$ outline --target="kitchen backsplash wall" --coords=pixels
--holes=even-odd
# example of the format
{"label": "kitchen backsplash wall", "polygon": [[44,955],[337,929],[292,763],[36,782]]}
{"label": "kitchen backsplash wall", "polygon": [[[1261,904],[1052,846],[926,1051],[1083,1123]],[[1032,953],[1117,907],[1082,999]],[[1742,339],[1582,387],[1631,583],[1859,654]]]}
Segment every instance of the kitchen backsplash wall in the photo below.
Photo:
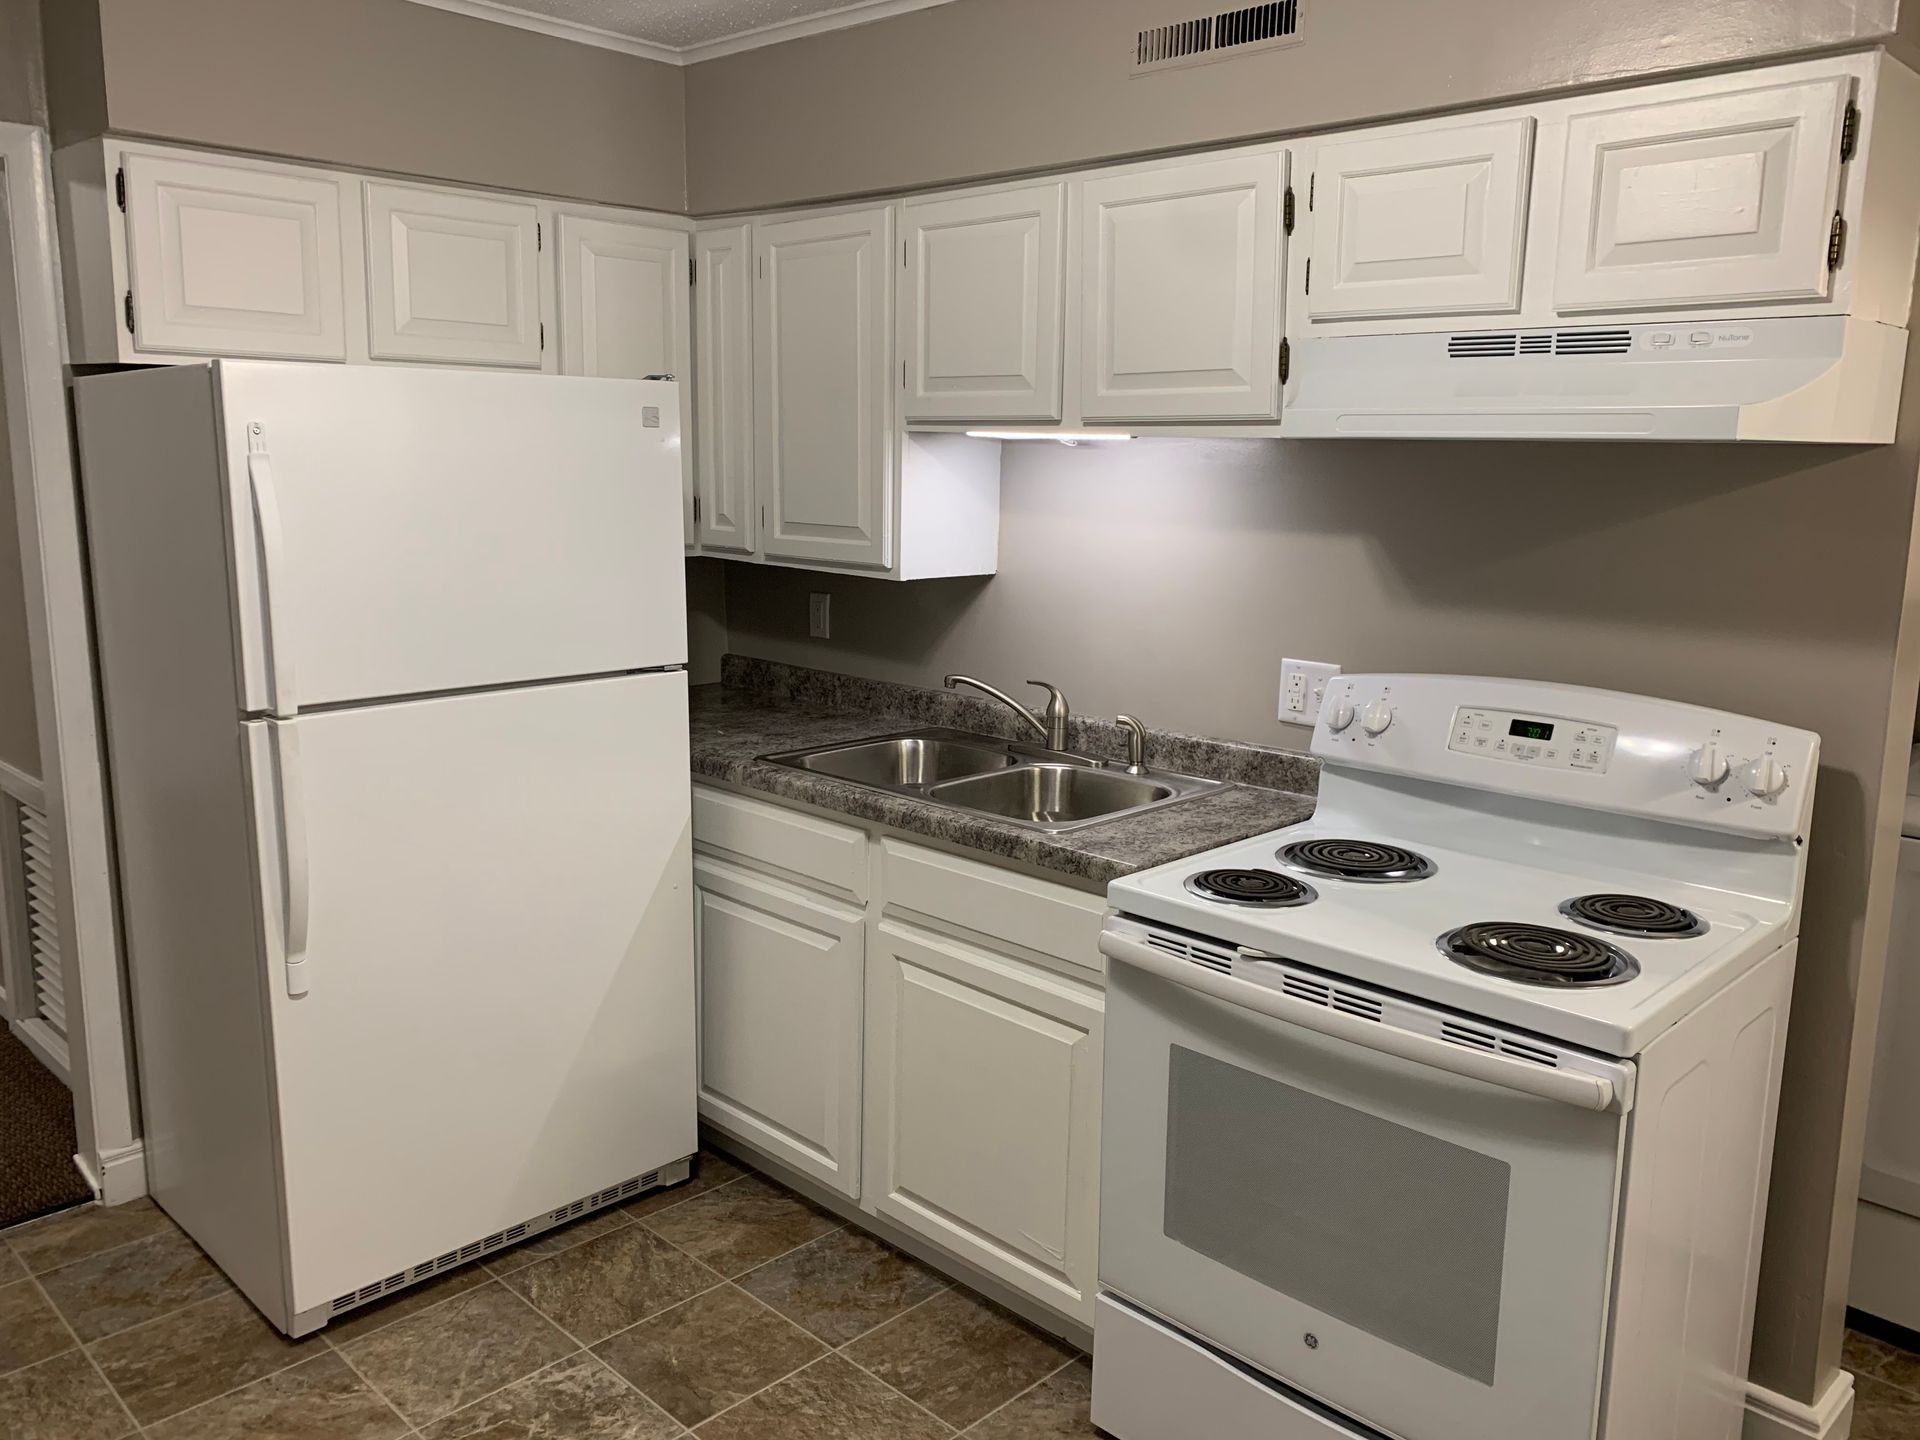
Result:
{"label": "kitchen backsplash wall", "polygon": [[[1266,743],[1305,744],[1308,732],[1276,720],[1281,658],[1335,661],[1350,671],[1402,669],[1519,676],[1654,694],[1771,718],[1820,731],[1824,747],[1779,1154],[1793,1158],[1777,1172],[1756,1362],[1764,1384],[1812,1391],[1825,1314],[1837,1316],[1827,1252],[1854,1133],[1846,1094],[1866,1076],[1849,1062],[1875,1021],[1896,825],[1889,745],[1904,757],[1917,670],[1899,638],[1912,547],[1920,387],[1914,387],[1899,446],[1854,451],[1762,446],[1136,440],[1121,445],[1014,443],[1004,447],[1000,574],[992,579],[895,584],[750,565],[727,566],[727,628],[735,652],[922,685],[960,669],[1016,691],[1030,677],[1059,683],[1083,714],[1135,713],[1154,726]],[[807,639],[808,592],[832,594],[832,639]]]}
{"label": "kitchen backsplash wall", "polygon": [[689,683],[695,685],[717,683],[721,678],[721,661],[728,648],[726,621],[726,580],[724,562],[711,558],[694,558],[686,561],[689,659]]}

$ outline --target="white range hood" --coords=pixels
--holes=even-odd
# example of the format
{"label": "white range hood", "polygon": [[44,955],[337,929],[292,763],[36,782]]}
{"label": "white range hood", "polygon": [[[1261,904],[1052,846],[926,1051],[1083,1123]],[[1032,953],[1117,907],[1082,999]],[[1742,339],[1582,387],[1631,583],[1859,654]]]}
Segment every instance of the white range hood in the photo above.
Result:
{"label": "white range hood", "polygon": [[1845,315],[1764,319],[1307,338],[1294,343],[1295,376],[1279,433],[1291,437],[1571,438],[1759,441],[1878,444],[1893,440],[1907,341],[1907,330]]}

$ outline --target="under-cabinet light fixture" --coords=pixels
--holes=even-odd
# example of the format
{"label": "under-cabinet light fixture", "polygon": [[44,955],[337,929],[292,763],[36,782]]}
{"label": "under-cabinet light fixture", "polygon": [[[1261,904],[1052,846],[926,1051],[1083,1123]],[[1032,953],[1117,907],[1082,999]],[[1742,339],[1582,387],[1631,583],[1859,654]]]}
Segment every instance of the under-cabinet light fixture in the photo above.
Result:
{"label": "under-cabinet light fixture", "polygon": [[972,438],[1003,440],[1042,440],[1071,445],[1087,442],[1116,442],[1133,440],[1134,436],[1128,433],[1088,431],[1024,431],[970,430],[965,433]]}

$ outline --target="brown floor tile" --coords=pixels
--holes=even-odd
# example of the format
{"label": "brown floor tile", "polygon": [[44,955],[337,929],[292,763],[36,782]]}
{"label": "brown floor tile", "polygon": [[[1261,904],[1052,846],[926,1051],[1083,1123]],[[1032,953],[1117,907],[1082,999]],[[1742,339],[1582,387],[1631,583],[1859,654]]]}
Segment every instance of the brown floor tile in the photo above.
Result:
{"label": "brown floor tile", "polygon": [[641,1222],[705,1264],[729,1276],[737,1276],[840,1227],[840,1221],[761,1177],[749,1176],[646,1218]]}
{"label": "brown floor tile", "polygon": [[589,1345],[719,1283],[719,1277],[640,1225],[627,1226],[505,1276],[499,1283],[509,1286],[579,1341]]}
{"label": "brown floor tile", "polygon": [[496,1275],[507,1274],[526,1265],[562,1252],[596,1237],[633,1224],[632,1218],[619,1208],[611,1208],[585,1216],[566,1225],[549,1230],[529,1241],[494,1255],[485,1262],[486,1268]]}
{"label": "brown floor tile", "polygon": [[695,1432],[700,1440],[946,1440],[951,1431],[899,1394],[835,1355],[830,1355],[705,1423]]}
{"label": "brown floor tile", "polygon": [[142,1326],[116,1334],[89,1347],[96,1362],[139,1421],[147,1426],[272,1374],[325,1349],[318,1336],[292,1342],[275,1329],[238,1293],[227,1293],[180,1310]]}
{"label": "brown floor tile", "polygon": [[675,1440],[684,1434],[682,1427],[592,1357],[582,1354],[563,1360],[422,1430],[423,1440]]}
{"label": "brown floor tile", "polygon": [[1092,1378],[1091,1362],[1083,1357],[1002,1407],[966,1432],[970,1440],[1097,1440],[1099,1434],[1090,1421]]}
{"label": "brown floor tile", "polygon": [[326,1353],[148,1428],[148,1440],[398,1440],[409,1433],[408,1425],[334,1354]]}
{"label": "brown floor tile", "polygon": [[1850,1440],[1913,1440],[1920,1435],[1920,1397],[1870,1377],[1857,1377]]}
{"label": "brown floor tile", "polygon": [[1849,1370],[1915,1393],[1920,1393],[1920,1356],[1858,1331],[1847,1330],[1843,1349],[1842,1364]]}
{"label": "brown floor tile", "polygon": [[88,1206],[41,1219],[5,1232],[6,1245],[35,1273],[51,1270],[109,1249],[174,1228],[170,1219],[149,1199],[143,1199],[115,1207]]}
{"label": "brown floor tile", "polygon": [[1076,1352],[965,1291],[951,1288],[845,1348],[848,1357],[958,1429],[972,1424],[1066,1363]]}
{"label": "brown floor tile", "polygon": [[739,1178],[749,1172],[723,1156],[702,1149],[694,1158],[692,1174],[686,1182],[668,1189],[653,1191],[629,1203],[623,1208],[629,1215],[637,1218],[683,1202]]}
{"label": "brown floor tile", "polygon": [[40,1275],[40,1284],[83,1341],[91,1342],[188,1306],[230,1288],[222,1274],[185,1234],[172,1227],[134,1243],[94,1255]]}
{"label": "brown floor tile", "polygon": [[329,1325],[324,1332],[330,1342],[338,1346],[407,1318],[488,1281],[489,1274],[480,1264],[470,1264],[357,1309]]}
{"label": "brown floor tile", "polygon": [[688,1426],[699,1424],[826,1353],[826,1347],[804,1331],[735,1287],[728,1286],[705,1293],[616,1335],[595,1348],[595,1353],[677,1421]]}
{"label": "brown floor tile", "polygon": [[946,1278],[851,1226],[822,1237],[742,1277],[741,1287],[837,1348],[946,1288]]}
{"label": "brown floor tile", "polygon": [[421,1313],[340,1346],[352,1365],[415,1426],[425,1425],[560,1359],[576,1347],[558,1330],[497,1282],[489,1282]]}
{"label": "brown floor tile", "polygon": [[40,1362],[75,1346],[74,1336],[46,1301],[33,1281],[23,1279],[0,1288],[0,1375]]}
{"label": "brown floor tile", "polygon": [[0,1434],[11,1440],[120,1440],[135,1433],[135,1424],[84,1354],[77,1349],[0,1379]]}
{"label": "brown floor tile", "polygon": [[0,1284],[8,1284],[26,1277],[29,1273],[24,1263],[8,1248],[0,1242]]}

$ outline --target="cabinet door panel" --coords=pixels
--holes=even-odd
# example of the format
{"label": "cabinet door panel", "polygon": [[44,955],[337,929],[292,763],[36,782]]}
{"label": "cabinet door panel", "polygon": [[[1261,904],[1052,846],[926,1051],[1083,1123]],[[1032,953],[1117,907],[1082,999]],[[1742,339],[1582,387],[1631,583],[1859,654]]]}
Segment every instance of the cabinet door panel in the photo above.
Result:
{"label": "cabinet door panel", "polygon": [[767,511],[760,546],[767,557],[883,569],[890,559],[891,410],[890,299],[891,213],[882,209],[755,226],[757,281],[755,368],[757,440],[755,469]]}
{"label": "cabinet door panel", "polygon": [[686,381],[691,363],[688,280],[689,240],[684,232],[633,223],[562,214],[558,219],[560,322],[560,358],[562,373],[637,380],[668,373]]}
{"label": "cabinet door panel", "polygon": [[1307,307],[1315,321],[1511,311],[1518,307],[1534,121],[1528,116],[1484,124],[1333,143],[1321,149],[1314,170],[1313,267]]}
{"label": "cabinet door panel", "polygon": [[698,275],[694,288],[694,317],[698,378],[694,391],[696,422],[696,493],[699,498],[698,545],[708,551],[749,554],[755,550],[757,533],[753,475],[754,419],[753,295],[751,226],[740,224],[699,231],[693,238]]}
{"label": "cabinet door panel", "polygon": [[701,856],[695,859],[696,939],[700,977],[700,1109],[707,1121],[770,1152],[809,1176],[852,1198],[859,1195],[863,913]]}
{"label": "cabinet door panel", "polygon": [[1095,1291],[1100,1063],[1103,1010],[1100,993],[1019,961],[888,920],[878,924],[869,974],[868,1203],[881,1214],[963,1256],[999,1279],[1076,1318],[1090,1322]]}
{"label": "cabinet door panel", "polygon": [[1288,160],[1284,153],[1197,163],[1183,162],[1149,171],[1090,179],[1083,184],[1081,410],[1089,420],[1268,419],[1278,414],[1283,248],[1281,209]]}
{"label": "cabinet door panel", "polygon": [[1831,284],[1826,252],[1838,196],[1840,138],[1850,81],[1836,78],[1580,114],[1570,118],[1555,293],[1556,309],[1568,312],[1826,298]]}
{"label": "cabinet door panel", "polygon": [[134,347],[140,351],[345,360],[340,182],[321,176],[277,172],[240,163],[202,162],[129,153],[126,162],[130,277],[135,299]]}
{"label": "cabinet door panel", "polygon": [[533,204],[369,182],[366,187],[369,275],[370,353],[376,359],[539,367],[542,346],[538,273],[538,210]]}
{"label": "cabinet door panel", "polygon": [[1062,186],[1052,184],[993,194],[906,205],[903,211],[906,293],[901,309],[907,377],[907,419],[1058,421],[1061,411],[1061,328],[1060,307]]}

